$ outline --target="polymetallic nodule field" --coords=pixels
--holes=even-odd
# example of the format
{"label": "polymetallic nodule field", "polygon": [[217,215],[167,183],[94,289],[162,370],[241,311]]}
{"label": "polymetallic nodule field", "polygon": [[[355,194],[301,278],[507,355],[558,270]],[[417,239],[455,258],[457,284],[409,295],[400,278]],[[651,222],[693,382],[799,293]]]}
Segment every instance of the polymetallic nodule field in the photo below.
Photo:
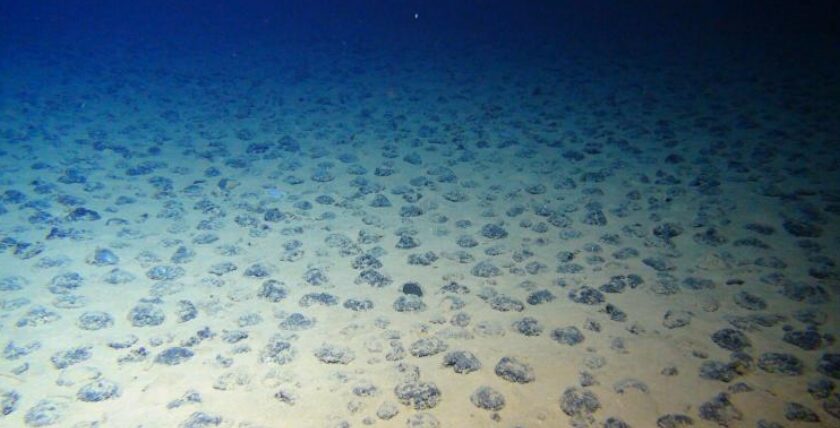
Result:
{"label": "polymetallic nodule field", "polygon": [[[661,38],[636,28],[625,13],[604,30],[597,12],[562,1],[579,19],[564,15],[556,4],[498,2],[408,6],[399,2],[360,2],[359,9],[313,3],[269,7],[222,2],[213,9],[145,4],[114,6],[95,12],[17,4],[0,24],[0,202],[0,426],[17,427],[607,427],[831,427],[840,425],[840,301],[840,138],[840,63],[822,49],[830,35],[796,31],[801,13],[766,35],[736,16],[726,23],[688,12]],[[666,18],[652,10],[639,22],[660,23]]]}

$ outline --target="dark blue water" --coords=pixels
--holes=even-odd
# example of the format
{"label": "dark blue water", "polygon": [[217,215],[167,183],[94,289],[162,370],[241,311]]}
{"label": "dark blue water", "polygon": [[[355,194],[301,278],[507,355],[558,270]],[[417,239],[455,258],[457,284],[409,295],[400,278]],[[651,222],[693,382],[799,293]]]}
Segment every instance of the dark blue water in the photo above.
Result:
{"label": "dark blue water", "polygon": [[589,1],[324,1],[232,2],[0,1],[0,377],[0,427],[488,427],[838,426],[840,248],[840,7],[837,2]]}

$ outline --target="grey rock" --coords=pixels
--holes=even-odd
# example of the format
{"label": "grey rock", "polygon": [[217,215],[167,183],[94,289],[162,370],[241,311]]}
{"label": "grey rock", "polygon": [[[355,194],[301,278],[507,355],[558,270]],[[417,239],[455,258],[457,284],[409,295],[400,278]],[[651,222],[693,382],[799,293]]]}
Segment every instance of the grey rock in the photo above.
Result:
{"label": "grey rock", "polygon": [[823,409],[826,413],[830,415],[836,419],[840,419],[840,394],[834,394],[827,399],[823,401]]}
{"label": "grey rock", "polygon": [[388,207],[393,206],[388,197],[380,193],[374,196],[369,205],[372,207],[379,208],[384,207]]}
{"label": "grey rock", "polygon": [[251,265],[244,270],[243,274],[245,277],[256,278],[266,278],[271,275],[271,270],[268,266],[258,263]]}
{"label": "grey rock", "polygon": [[77,323],[79,328],[92,331],[107,328],[113,326],[114,322],[114,318],[106,312],[96,311],[88,311],[90,312],[85,312],[79,316]]}
{"label": "grey rock", "polygon": [[501,410],[505,405],[505,398],[501,393],[487,386],[481,386],[474,391],[470,396],[470,400],[476,407],[487,410],[496,411]]}
{"label": "grey rock", "polygon": [[703,232],[695,233],[692,237],[694,241],[699,244],[708,246],[717,247],[726,244],[728,240],[719,230],[713,227],[709,227]]}
{"label": "grey rock", "polygon": [[629,424],[628,424],[622,420],[615,417],[608,417],[604,422],[603,428],[631,428]]}
{"label": "grey rock", "polygon": [[775,233],[775,228],[769,225],[758,223],[750,223],[745,225],[744,224],[744,229],[766,236],[771,235]]}
{"label": "grey rock", "polygon": [[788,281],[783,283],[779,293],[791,300],[798,302],[803,302],[811,304],[822,304],[831,300],[827,290],[823,286],[819,285],[793,281]]}
{"label": "grey rock", "polygon": [[191,389],[187,391],[183,394],[181,398],[174,400],[170,401],[167,405],[167,409],[172,409],[181,407],[188,404],[198,403],[202,403],[202,398],[199,392]]}
{"label": "grey rock", "polygon": [[389,401],[384,401],[377,409],[376,414],[380,419],[385,420],[389,420],[396,416],[399,412],[399,408],[397,404]]}
{"label": "grey rock", "polygon": [[413,237],[406,234],[400,236],[395,248],[402,249],[412,249],[420,246],[421,245],[419,241]]}
{"label": "grey rock", "polygon": [[649,388],[646,383],[642,382],[641,380],[630,378],[620,380],[613,385],[613,389],[616,393],[623,394],[630,390],[636,390],[643,393],[649,393]]}
{"label": "grey rock", "polygon": [[785,375],[794,376],[801,375],[804,369],[804,366],[801,360],[792,354],[772,352],[768,352],[760,355],[757,364],[760,369],[770,373],[777,373]]}
{"label": "grey rock", "polygon": [[819,349],[823,343],[822,336],[817,331],[813,330],[797,331],[792,330],[786,332],[783,336],[782,340],[787,343],[791,344],[800,348],[807,351]]}
{"label": "grey rock", "polygon": [[663,223],[658,225],[653,228],[653,234],[658,237],[665,240],[669,240],[684,233],[684,228],[678,224],[672,223]]}
{"label": "grey rock", "polygon": [[677,328],[684,327],[690,324],[693,317],[693,315],[691,312],[679,310],[668,310],[665,314],[663,318],[663,326],[669,329],[673,329]]}
{"label": "grey rock", "polygon": [[103,277],[103,281],[109,284],[114,285],[126,284],[135,280],[136,276],[130,272],[117,268],[111,270]]}
{"label": "grey rock", "polygon": [[194,356],[194,352],[188,348],[182,347],[170,347],[158,354],[155,359],[155,362],[159,364],[170,365],[179,365],[189,360]]}
{"label": "grey rock", "polygon": [[646,265],[659,272],[663,272],[672,271],[676,269],[676,265],[669,260],[663,257],[650,257],[642,259],[642,262]]}
{"label": "grey rock", "polygon": [[343,306],[345,308],[357,312],[367,311],[373,309],[374,305],[370,299],[359,299],[351,298],[344,301]]}
{"label": "grey rock", "polygon": [[339,301],[337,297],[331,294],[321,292],[323,293],[308,293],[301,297],[299,301],[299,305],[303,307],[309,307],[317,304],[325,306],[333,306],[337,305]]}
{"label": "grey rock", "polygon": [[441,398],[441,391],[434,383],[428,382],[423,382],[415,380],[403,381],[395,387],[394,392],[397,398],[402,404],[413,407],[416,410],[423,410],[433,408],[438,404]]}
{"label": "grey rock", "polygon": [[260,290],[257,296],[272,302],[280,302],[288,296],[288,291],[283,282],[271,279],[270,279],[263,282]]}
{"label": "grey rock", "polygon": [[753,387],[745,382],[738,382],[733,384],[727,388],[727,391],[733,394],[755,391]]}
{"label": "grey rock", "polygon": [[421,298],[415,295],[402,295],[397,298],[393,305],[394,310],[398,312],[418,312],[426,310],[426,305]]}
{"label": "grey rock", "polygon": [[358,284],[365,283],[372,286],[376,288],[382,288],[390,285],[393,281],[390,277],[384,274],[373,269],[366,269],[361,272],[355,281]]}
{"label": "grey rock", "polygon": [[226,274],[237,270],[238,266],[232,262],[227,261],[221,262],[213,264],[207,272],[213,275],[221,276]]}
{"label": "grey rock", "polygon": [[79,288],[83,285],[84,279],[79,273],[73,272],[67,272],[55,276],[51,279],[49,289],[52,294],[68,294]]}
{"label": "grey rock", "polygon": [[572,346],[582,343],[586,339],[582,333],[577,327],[573,326],[568,326],[570,327],[557,328],[552,331],[551,336],[556,342]]}
{"label": "grey rock", "polygon": [[433,337],[424,337],[412,343],[409,348],[409,352],[416,357],[425,357],[435,355],[445,351],[449,347],[444,341],[437,337],[431,336]]}
{"label": "grey rock", "polygon": [[51,360],[56,369],[63,369],[72,365],[74,365],[92,358],[91,346],[82,346],[59,352],[52,355]]}
{"label": "grey rock", "polygon": [[627,314],[622,310],[616,306],[610,303],[609,303],[604,307],[603,312],[610,316],[611,321],[622,322],[627,321]]}
{"label": "grey rock", "polygon": [[222,340],[227,343],[234,344],[246,339],[250,336],[246,331],[242,330],[234,330],[230,331],[224,330],[222,336]]}
{"label": "grey rock", "polygon": [[179,300],[178,305],[176,313],[176,317],[179,323],[187,322],[196,318],[198,314],[198,311],[196,307],[191,301],[187,300]]}
{"label": "grey rock", "polygon": [[292,406],[296,404],[298,399],[297,395],[291,391],[286,389],[281,389],[274,394],[274,398],[283,403]]}
{"label": "grey rock", "polygon": [[704,278],[700,278],[691,276],[686,278],[682,282],[682,286],[687,289],[692,290],[705,290],[717,288],[715,282],[709,279]]}
{"label": "grey rock", "polygon": [[191,262],[194,258],[196,254],[195,251],[190,249],[185,246],[181,245],[176,250],[170,259],[171,262],[177,264],[182,264]]}
{"label": "grey rock", "polygon": [[11,276],[6,276],[0,279],[0,291],[17,291],[22,289],[30,283],[26,278],[18,275],[9,275]]}
{"label": "grey rock", "polygon": [[835,386],[833,382],[826,378],[822,378],[808,382],[808,391],[814,399],[825,399],[829,397],[834,390]]}
{"label": "grey rock", "polygon": [[480,231],[481,235],[489,239],[501,239],[507,237],[508,235],[507,231],[502,227],[496,224],[491,223],[483,226]]}
{"label": "grey rock", "polygon": [[406,218],[417,217],[423,215],[424,213],[423,209],[415,205],[407,205],[401,207],[399,214],[400,216]]}
{"label": "grey rock", "polygon": [[92,256],[88,258],[87,263],[96,266],[102,266],[115,265],[120,262],[120,258],[111,250],[107,248],[97,248]]}
{"label": "grey rock", "polygon": [[271,338],[266,346],[261,353],[260,359],[264,363],[272,363],[280,365],[286,364],[292,361],[296,357],[296,352],[291,343],[286,340],[285,336],[280,335],[276,335]]}
{"label": "grey rock", "polygon": [[83,296],[72,294],[66,294],[64,295],[60,295],[55,298],[52,303],[56,308],[63,309],[78,309],[87,306],[89,299]]}
{"label": "grey rock", "polygon": [[61,316],[56,312],[48,309],[42,306],[34,306],[23,315],[15,324],[18,327],[34,327],[48,324],[60,320]]}
{"label": "grey rock", "polygon": [[692,426],[695,424],[692,418],[686,415],[680,414],[668,414],[662,416],[657,419],[657,428],[682,428]]}
{"label": "grey rock", "polygon": [[753,311],[762,310],[766,309],[767,305],[766,301],[762,298],[751,293],[744,291],[739,291],[733,298],[735,304],[745,309]]}
{"label": "grey rock", "polygon": [[518,320],[513,323],[513,328],[518,332],[526,336],[538,336],[542,333],[543,329],[542,325],[540,324],[538,320],[532,317],[525,317]]}
{"label": "grey rock", "polygon": [[790,234],[795,237],[814,238],[820,237],[823,231],[821,227],[815,224],[805,221],[793,219],[786,219],[783,223],[783,228]]}
{"label": "grey rock", "polygon": [[281,329],[295,331],[304,330],[308,329],[314,326],[316,322],[314,318],[308,317],[303,314],[299,313],[292,313],[283,320],[279,325]]}
{"label": "grey rock", "polygon": [[586,417],[590,416],[597,411],[601,407],[599,399],[593,392],[577,387],[570,387],[565,390],[561,396],[560,405],[561,409],[566,415],[576,417]]}
{"label": "grey rock", "polygon": [[506,312],[511,311],[519,312],[523,311],[525,307],[523,303],[516,299],[503,295],[497,295],[487,300],[487,301],[492,309],[502,312]]}
{"label": "grey rock", "polygon": [[816,412],[805,406],[799,403],[793,402],[787,402],[784,409],[785,417],[788,421],[803,422],[819,422],[820,419]]}
{"label": "grey rock", "polygon": [[443,359],[443,365],[447,367],[452,367],[455,372],[461,374],[467,374],[479,370],[481,367],[481,363],[474,354],[468,351],[454,351],[446,354]]}
{"label": "grey rock", "polygon": [[123,349],[128,348],[134,345],[139,339],[136,335],[130,334],[125,336],[120,337],[109,340],[107,344],[110,348],[117,349]]}
{"label": "grey rock", "polygon": [[111,381],[103,379],[98,379],[81,387],[75,396],[81,401],[88,402],[98,402],[119,397],[121,392],[119,386],[115,383]]}
{"label": "grey rock", "polygon": [[306,283],[313,286],[318,286],[326,284],[330,281],[329,280],[324,271],[324,270],[318,267],[311,267],[304,273],[303,278]]}
{"label": "grey rock", "polygon": [[369,382],[364,382],[353,386],[352,391],[353,395],[360,397],[370,397],[375,396],[379,393],[379,389],[373,384]]}
{"label": "grey rock", "polygon": [[491,262],[486,260],[478,263],[470,270],[471,274],[477,277],[484,278],[489,278],[496,277],[501,275],[501,270]]}
{"label": "grey rock", "polygon": [[429,413],[423,412],[419,412],[421,413],[416,413],[409,416],[406,421],[406,427],[411,428],[440,428],[441,424],[439,420],[433,415]]}
{"label": "grey rock", "polygon": [[500,377],[511,382],[518,383],[528,383],[535,380],[535,376],[533,368],[528,364],[521,361],[514,357],[505,356],[501,358],[495,367],[495,373]]}
{"label": "grey rock", "polygon": [[208,414],[204,412],[193,412],[186,420],[179,424],[179,428],[202,428],[218,426],[222,424],[223,418],[219,416]]}
{"label": "grey rock", "polygon": [[378,269],[383,266],[380,260],[373,255],[368,253],[357,256],[351,263],[352,268],[357,270],[364,269]]}
{"label": "grey rock", "polygon": [[708,401],[700,405],[698,411],[701,419],[716,423],[721,426],[727,427],[734,423],[743,419],[743,413],[733,405],[729,399],[729,394],[725,393],[720,393]]}
{"label": "grey rock", "polygon": [[54,425],[62,421],[67,411],[67,404],[51,399],[42,399],[34,406],[27,411],[24,417],[24,422],[27,426],[34,427],[40,427]]}
{"label": "grey rock", "polygon": [[313,355],[320,361],[327,364],[340,364],[347,365],[355,359],[355,354],[351,349],[347,347],[329,344],[323,344],[315,350]]}
{"label": "grey rock", "polygon": [[414,282],[408,282],[403,285],[402,290],[403,294],[410,295],[414,295],[418,297],[422,297],[423,293],[422,289],[418,283]]}
{"label": "grey rock", "polygon": [[0,389],[0,418],[9,415],[17,410],[20,399],[19,393],[13,390]]}
{"label": "grey rock", "polygon": [[583,286],[579,288],[569,291],[568,297],[574,302],[587,305],[596,305],[604,302],[605,298],[602,292],[594,288],[587,286]]}
{"label": "grey rock", "polygon": [[459,246],[463,248],[471,248],[475,247],[479,245],[479,243],[473,236],[469,235],[462,235],[457,238],[456,243]]}
{"label": "grey rock", "polygon": [[739,352],[746,348],[751,347],[751,343],[745,334],[737,330],[729,328],[725,328],[715,332],[710,336],[713,342],[722,348],[730,351]]}
{"label": "grey rock", "polygon": [[142,302],[132,308],[127,317],[134,327],[144,327],[161,325],[165,319],[165,315],[158,305],[152,303]]}
{"label": "grey rock", "polygon": [[819,372],[834,379],[840,379],[840,354],[832,353],[824,353],[821,357],[817,364],[817,368]]}
{"label": "grey rock", "polygon": [[722,381],[727,383],[735,379],[739,374],[733,365],[731,364],[713,360],[702,361],[699,371],[699,377],[705,379]]}
{"label": "grey rock", "polygon": [[237,323],[239,327],[247,327],[257,325],[263,322],[263,318],[257,313],[247,313],[242,315],[237,319]]}
{"label": "grey rock", "polygon": [[531,305],[537,305],[550,302],[556,299],[553,293],[548,290],[543,289],[532,292],[527,296],[526,302]]}
{"label": "grey rock", "polygon": [[150,279],[158,281],[169,281],[177,279],[185,275],[186,271],[180,266],[164,265],[158,265],[153,267],[146,272],[146,276]]}
{"label": "grey rock", "polygon": [[401,360],[405,358],[405,350],[403,346],[399,340],[389,340],[390,351],[386,355],[386,361],[397,361]]}

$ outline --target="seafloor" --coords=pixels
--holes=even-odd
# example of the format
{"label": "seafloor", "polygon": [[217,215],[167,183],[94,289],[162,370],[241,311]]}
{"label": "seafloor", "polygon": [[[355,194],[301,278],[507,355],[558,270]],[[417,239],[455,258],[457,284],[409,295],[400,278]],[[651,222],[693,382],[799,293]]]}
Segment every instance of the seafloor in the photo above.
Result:
{"label": "seafloor", "polygon": [[838,117],[830,106],[838,92],[838,74],[801,72],[817,65],[732,50],[692,56],[643,50],[617,55],[591,50],[533,50],[475,45],[400,52],[330,43],[281,46],[219,46],[195,55],[187,45],[146,48],[111,40],[98,50],[25,47],[8,55],[0,70],[0,348],[0,425],[12,427],[322,427],[326,426],[499,427],[837,427],[840,423],[838,316],[838,216],[840,212]]}

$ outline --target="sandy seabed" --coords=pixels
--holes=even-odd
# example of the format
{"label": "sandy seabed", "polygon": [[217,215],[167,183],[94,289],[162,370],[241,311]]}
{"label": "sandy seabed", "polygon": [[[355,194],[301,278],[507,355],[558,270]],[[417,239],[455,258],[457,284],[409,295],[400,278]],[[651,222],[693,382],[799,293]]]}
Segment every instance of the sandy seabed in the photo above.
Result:
{"label": "sandy seabed", "polygon": [[838,325],[838,181],[837,122],[811,91],[814,82],[770,74],[757,77],[726,61],[704,69],[677,61],[658,65],[587,54],[520,58],[508,51],[486,48],[428,57],[322,46],[307,52],[258,50],[194,57],[174,47],[129,55],[122,62],[96,61],[114,54],[67,51],[57,59],[26,51],[4,67],[0,127],[0,348],[0,425],[40,427],[227,427],[474,426],[537,427],[838,426],[840,420]]}

